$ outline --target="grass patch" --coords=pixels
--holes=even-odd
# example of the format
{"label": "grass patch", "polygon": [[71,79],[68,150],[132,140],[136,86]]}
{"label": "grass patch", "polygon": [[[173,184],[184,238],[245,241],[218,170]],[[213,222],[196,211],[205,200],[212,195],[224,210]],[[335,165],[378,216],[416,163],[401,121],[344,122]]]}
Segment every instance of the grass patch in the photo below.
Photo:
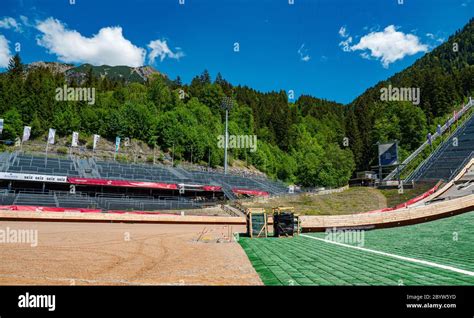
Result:
{"label": "grass patch", "polygon": [[435,183],[417,183],[413,189],[405,189],[403,194],[398,194],[398,189],[394,189],[380,190],[380,191],[386,198],[388,207],[393,207],[399,204],[403,203],[424,193],[433,187],[434,187]]}
{"label": "grass patch", "polygon": [[247,207],[260,207],[270,209],[277,206],[294,206],[298,214],[305,215],[335,215],[350,214],[383,208],[387,207],[386,199],[379,190],[365,187],[356,187],[337,193],[321,195],[311,194],[304,194],[292,196],[280,197],[271,198],[262,202],[244,202],[243,205]]}

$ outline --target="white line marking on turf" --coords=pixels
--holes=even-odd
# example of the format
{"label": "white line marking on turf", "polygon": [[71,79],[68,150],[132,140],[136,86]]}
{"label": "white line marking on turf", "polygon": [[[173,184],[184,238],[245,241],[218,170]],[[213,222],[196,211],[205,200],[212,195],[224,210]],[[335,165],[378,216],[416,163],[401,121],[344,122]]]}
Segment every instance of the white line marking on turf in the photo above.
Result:
{"label": "white line marking on turf", "polygon": [[474,272],[465,270],[450,266],[439,264],[432,262],[417,259],[379,251],[365,248],[336,242],[303,234],[300,234],[300,236],[317,240],[336,245],[342,246],[359,250],[376,254],[390,257],[402,260],[434,267],[443,269],[463,274],[474,277]]}

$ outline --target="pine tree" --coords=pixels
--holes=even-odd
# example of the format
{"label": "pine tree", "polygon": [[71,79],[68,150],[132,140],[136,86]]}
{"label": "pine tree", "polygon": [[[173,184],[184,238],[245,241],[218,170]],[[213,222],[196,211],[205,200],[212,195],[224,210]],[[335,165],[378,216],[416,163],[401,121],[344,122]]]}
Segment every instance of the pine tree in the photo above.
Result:
{"label": "pine tree", "polygon": [[204,71],[199,78],[202,85],[211,84],[211,78],[209,72],[206,70],[204,70]]}
{"label": "pine tree", "polygon": [[18,78],[22,76],[23,74],[24,68],[20,57],[18,53],[16,55],[10,59],[7,71],[10,76]]}

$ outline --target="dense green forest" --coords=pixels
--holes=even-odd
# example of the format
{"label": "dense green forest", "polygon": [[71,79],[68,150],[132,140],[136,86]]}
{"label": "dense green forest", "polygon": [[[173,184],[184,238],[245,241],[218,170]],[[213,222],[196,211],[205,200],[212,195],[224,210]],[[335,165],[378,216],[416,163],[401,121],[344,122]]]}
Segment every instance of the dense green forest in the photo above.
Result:
{"label": "dense green forest", "polygon": [[[444,124],[447,116],[453,113],[454,107],[462,103],[468,96],[472,95],[474,84],[474,19],[471,19],[465,27],[454,34],[444,43],[416,61],[413,65],[402,71],[370,88],[352,102],[348,107],[347,121],[349,138],[354,141],[351,146],[358,169],[365,169],[376,164],[376,148],[374,144],[378,141],[400,140],[401,154],[406,155],[417,148],[426,138],[428,132],[434,132],[438,124]],[[420,88],[421,95],[420,104],[415,106],[411,103],[395,102],[381,102],[380,97],[380,89],[390,84],[394,87],[411,87]]]}
{"label": "dense green forest", "polygon": [[[51,127],[56,129],[58,134],[66,136],[77,130],[83,135],[98,134],[111,140],[118,136],[137,139],[168,152],[174,149],[175,158],[214,166],[222,164],[224,153],[218,146],[217,137],[223,134],[225,116],[220,104],[225,96],[232,96],[234,104],[229,116],[229,134],[234,135],[258,135],[258,151],[252,152],[247,149],[230,149],[231,159],[240,159],[273,177],[305,186],[340,186],[346,184],[356,169],[365,169],[375,163],[375,141],[399,140],[403,155],[417,148],[425,139],[428,131],[434,131],[436,124],[442,122],[453,107],[471,93],[473,88],[474,32],[472,19],[465,28],[454,35],[445,43],[420,59],[410,67],[369,89],[350,104],[345,106],[334,102],[302,95],[292,104],[285,91],[263,93],[245,86],[234,86],[219,75],[213,80],[207,71],[194,78],[188,86],[178,79],[171,81],[157,73],[144,83],[128,83],[103,77],[96,77],[90,69],[82,86],[96,88],[95,104],[89,105],[86,101],[72,102],[56,101],[55,89],[66,84],[72,87],[80,85],[45,68],[37,68],[26,71],[18,55],[13,58],[7,72],[0,74],[0,117],[5,119],[3,139],[13,139],[21,135],[24,124],[32,127],[32,138],[40,137]],[[421,87],[421,102],[418,106],[408,102],[380,102],[380,88],[390,84],[401,87]],[[454,43],[458,43],[458,51],[453,50]],[[347,136],[349,142],[348,146],[343,142]]]}
{"label": "dense green forest", "polygon": [[[219,165],[223,163],[223,149],[218,147],[218,136],[224,133],[224,113],[221,107],[222,99],[226,96],[232,96],[234,104],[229,116],[229,134],[234,135],[258,135],[257,151],[253,152],[248,149],[230,149],[231,158],[243,160],[271,176],[308,186],[318,185],[335,186],[346,184],[355,167],[351,151],[340,146],[344,134],[344,105],[305,96],[300,97],[296,103],[289,103],[285,91],[261,93],[247,87],[233,86],[219,75],[213,81],[207,71],[195,77],[189,85],[183,85],[180,80],[170,81],[158,74],[153,75],[146,83],[128,83],[95,77],[91,70],[82,86],[96,88],[95,104],[90,105],[85,101],[74,102],[56,101],[55,90],[67,83],[63,74],[54,74],[46,68],[36,68],[25,72],[19,56],[14,56],[7,71],[0,78],[0,115],[5,121],[3,139],[13,139],[20,136],[24,125],[32,126],[32,138],[43,136],[49,127],[55,128],[59,136],[71,135],[74,130],[84,135],[98,134],[111,140],[117,136],[134,138],[166,151],[174,150],[175,158],[204,164]],[[70,87],[78,86],[75,82],[67,82]]]}

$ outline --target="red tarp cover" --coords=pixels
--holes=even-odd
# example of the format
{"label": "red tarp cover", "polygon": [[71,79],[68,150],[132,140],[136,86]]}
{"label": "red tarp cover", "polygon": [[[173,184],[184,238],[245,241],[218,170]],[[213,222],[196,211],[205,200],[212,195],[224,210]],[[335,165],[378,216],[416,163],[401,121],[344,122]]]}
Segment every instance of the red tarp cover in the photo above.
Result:
{"label": "red tarp cover", "polygon": [[33,206],[6,205],[0,206],[0,210],[23,211],[49,212],[67,212],[90,213],[102,213],[125,214],[131,214],[154,215],[175,215],[177,214],[165,213],[157,211],[133,211],[111,210],[106,212],[100,209],[75,208],[61,208],[55,207]]}
{"label": "red tarp cover", "polygon": [[90,178],[78,178],[68,177],[68,182],[72,184],[97,185],[104,186],[127,187],[144,188],[167,189],[178,189],[178,186],[175,184],[164,183],[135,181],[119,180],[96,179]]}
{"label": "red tarp cover", "polygon": [[256,196],[268,196],[269,194],[268,192],[264,191],[253,190],[243,189],[233,188],[232,190],[234,193],[241,194]]}
{"label": "red tarp cover", "polygon": [[202,189],[205,191],[221,191],[222,189],[222,187],[220,186],[209,186],[205,185],[207,186],[202,186]]}
{"label": "red tarp cover", "polygon": [[34,206],[28,206],[10,205],[6,205],[4,206],[0,206],[0,210],[23,211],[54,212],[69,212],[92,213],[99,213],[103,211],[100,209],[75,208],[60,208],[56,207]]}

